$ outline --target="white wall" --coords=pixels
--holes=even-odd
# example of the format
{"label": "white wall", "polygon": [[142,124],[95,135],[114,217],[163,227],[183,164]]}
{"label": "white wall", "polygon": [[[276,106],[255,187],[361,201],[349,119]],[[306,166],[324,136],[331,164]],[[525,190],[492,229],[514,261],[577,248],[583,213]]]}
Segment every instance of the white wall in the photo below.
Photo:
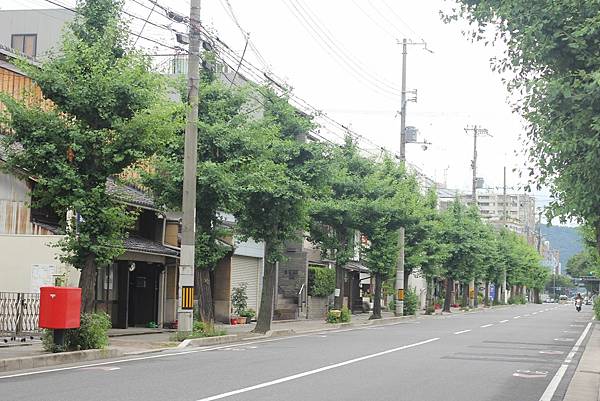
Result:
{"label": "white wall", "polygon": [[0,43],[7,47],[11,47],[11,36],[14,34],[37,34],[37,57],[41,56],[60,42],[62,30],[65,23],[73,18],[74,13],[68,10],[56,9],[44,9],[42,10],[0,10]]}
{"label": "white wall", "polygon": [[413,273],[409,277],[407,289],[408,288],[415,290],[417,295],[419,299],[419,308],[423,310],[426,306],[426,281],[424,277],[416,277]]}
{"label": "white wall", "polygon": [[72,267],[68,267],[57,260],[60,249],[49,246],[61,240],[62,236],[44,235],[0,235],[0,291],[15,292],[39,292],[39,286],[35,286],[35,277],[32,279],[32,272],[40,272],[38,278],[53,286],[52,269],[56,275],[66,274],[68,286],[77,286],[79,278],[79,272]]}

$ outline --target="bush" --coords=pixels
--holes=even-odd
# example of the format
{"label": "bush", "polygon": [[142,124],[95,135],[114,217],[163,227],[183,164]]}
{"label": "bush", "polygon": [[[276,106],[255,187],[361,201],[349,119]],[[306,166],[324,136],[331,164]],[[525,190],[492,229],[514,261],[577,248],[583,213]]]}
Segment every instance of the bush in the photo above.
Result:
{"label": "bush", "polygon": [[593,307],[596,320],[600,320],[600,295],[598,296],[596,296],[594,300]]}
{"label": "bush", "polygon": [[326,320],[327,323],[340,323],[341,321],[341,312],[342,311],[333,309],[328,312]]}
{"label": "bush", "polygon": [[104,348],[109,345],[108,334],[108,330],[112,326],[110,318],[106,313],[94,313],[90,314],[84,313],[81,316],[81,324],[79,329],[67,329],[65,332],[65,341],[64,346],[58,346],[53,343],[53,330],[49,329],[45,330],[42,336],[42,341],[44,350],[52,352],[60,352],[77,350],[98,349]]}
{"label": "bush", "polygon": [[335,270],[321,267],[309,266],[308,273],[308,295],[318,297],[326,297],[334,293],[335,289]]}
{"label": "bush", "polygon": [[171,336],[171,340],[180,342],[186,339],[197,338],[212,337],[225,335],[227,334],[226,330],[222,329],[217,329],[212,325],[205,323],[201,321],[194,321],[193,326],[193,332],[178,332]]}
{"label": "bush", "polygon": [[396,301],[397,300],[393,299],[388,303],[388,310],[391,312],[395,312],[396,306]]}
{"label": "bush", "polygon": [[416,313],[417,307],[419,300],[415,290],[409,288],[405,292],[404,306],[403,313],[404,316],[411,315],[415,315]]}
{"label": "bush", "polygon": [[253,319],[256,315],[256,313],[254,309],[250,308],[243,311],[238,316],[245,317],[249,320]]}
{"label": "bush", "polygon": [[345,306],[344,306],[341,311],[340,315],[340,319],[342,323],[350,322],[351,318],[351,314],[349,308]]}

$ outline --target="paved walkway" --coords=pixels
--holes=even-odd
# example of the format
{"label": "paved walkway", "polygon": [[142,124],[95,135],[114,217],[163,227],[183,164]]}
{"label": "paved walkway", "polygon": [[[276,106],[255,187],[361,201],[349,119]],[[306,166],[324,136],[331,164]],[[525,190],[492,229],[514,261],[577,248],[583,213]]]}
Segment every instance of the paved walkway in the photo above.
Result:
{"label": "paved walkway", "polygon": [[592,332],[576,370],[567,390],[565,397],[563,401],[600,401],[600,326],[594,323],[591,329]]}

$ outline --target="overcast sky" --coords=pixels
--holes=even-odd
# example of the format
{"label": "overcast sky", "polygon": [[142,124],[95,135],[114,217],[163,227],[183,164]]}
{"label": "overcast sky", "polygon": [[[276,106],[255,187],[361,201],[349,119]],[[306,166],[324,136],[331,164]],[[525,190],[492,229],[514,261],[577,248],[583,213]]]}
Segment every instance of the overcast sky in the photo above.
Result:
{"label": "overcast sky", "polygon": [[[471,184],[472,137],[465,133],[464,128],[475,124],[487,128],[492,137],[479,138],[478,176],[484,177],[485,186],[501,189],[503,182],[503,166],[508,166],[508,185],[514,193],[523,183],[512,170],[522,168],[523,158],[514,154],[523,147],[519,137],[523,132],[521,118],[513,113],[507,101],[508,94],[498,74],[490,70],[490,58],[501,54],[502,49],[468,41],[461,32],[465,27],[462,23],[443,24],[439,12],[452,6],[452,0],[420,0],[266,0],[260,1],[228,0],[242,28],[250,34],[251,42],[267,62],[266,67],[250,47],[245,58],[261,69],[268,69],[294,88],[293,92],[320,110],[381,146],[397,152],[399,145],[400,118],[397,113],[400,107],[402,47],[398,42],[405,38],[417,42],[424,40],[433,54],[416,44],[408,48],[407,87],[418,91],[418,102],[408,104],[407,125],[417,127],[421,133],[419,139],[433,142],[426,152],[417,144],[407,144],[407,159],[439,182],[443,182],[446,174],[448,187],[469,191]],[[226,0],[202,0],[202,24],[218,31],[220,37],[241,55],[246,40],[229,14]],[[51,8],[56,7],[43,0],[1,0],[1,8]],[[146,24],[143,35],[170,44],[174,44],[174,33]],[[138,3],[152,7],[151,0],[126,0],[126,10],[145,19],[150,11]],[[189,0],[158,0],[159,4],[170,7],[184,14],[189,13]],[[170,24],[157,7],[149,19],[158,24]],[[151,52],[166,52],[154,44],[141,39],[137,43]],[[538,204],[548,203],[547,192],[536,193]],[[134,19],[131,28],[132,32],[140,32],[142,21]],[[332,139],[337,138],[325,127],[320,134]],[[74,6],[75,0],[55,0],[68,6]],[[360,143],[364,147],[374,149],[374,144]],[[185,26],[174,24],[173,29],[183,30]]]}

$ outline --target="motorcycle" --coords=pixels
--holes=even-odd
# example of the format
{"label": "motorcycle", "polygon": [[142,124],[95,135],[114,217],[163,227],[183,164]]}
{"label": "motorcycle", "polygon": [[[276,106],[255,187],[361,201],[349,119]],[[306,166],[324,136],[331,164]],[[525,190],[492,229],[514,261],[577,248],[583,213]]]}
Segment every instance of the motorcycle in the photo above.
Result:
{"label": "motorcycle", "polygon": [[577,312],[580,312],[581,310],[582,305],[582,301],[581,299],[577,299],[576,301],[575,299],[575,305]]}

